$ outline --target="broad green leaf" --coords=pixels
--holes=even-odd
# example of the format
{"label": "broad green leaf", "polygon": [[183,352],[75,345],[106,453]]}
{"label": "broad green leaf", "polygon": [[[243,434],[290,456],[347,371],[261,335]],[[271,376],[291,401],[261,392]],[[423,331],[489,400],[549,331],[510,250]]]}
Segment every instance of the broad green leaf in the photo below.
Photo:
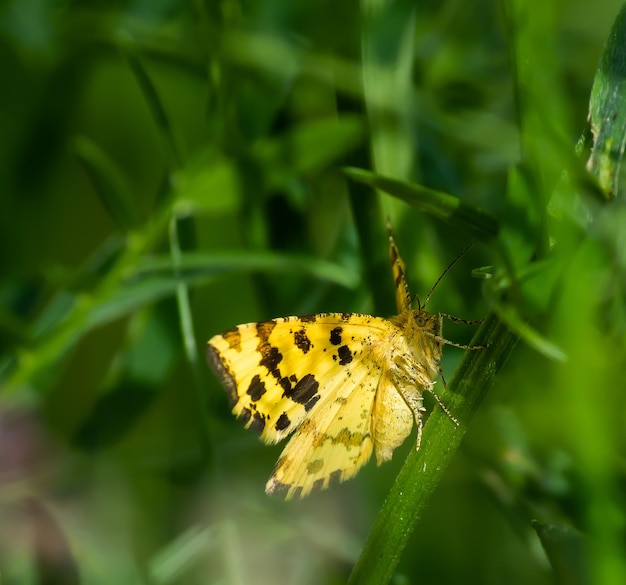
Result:
{"label": "broad green leaf", "polygon": [[598,179],[607,200],[615,198],[619,193],[622,174],[622,162],[626,145],[626,6],[623,6],[615,20],[605,47],[592,87],[589,112],[593,143],[587,167]]}

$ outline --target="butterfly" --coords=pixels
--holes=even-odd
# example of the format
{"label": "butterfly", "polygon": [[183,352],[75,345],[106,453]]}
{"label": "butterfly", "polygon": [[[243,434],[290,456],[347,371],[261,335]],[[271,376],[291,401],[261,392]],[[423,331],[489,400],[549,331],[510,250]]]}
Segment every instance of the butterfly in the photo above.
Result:
{"label": "butterfly", "polygon": [[279,318],[264,322],[242,324],[211,338],[208,343],[208,362],[227,390],[234,414],[249,428],[256,430],[265,443],[274,444],[291,435],[266,485],[266,493],[288,498],[302,497],[353,477],[374,453],[378,465],[390,460],[395,449],[403,443],[415,425],[417,429],[416,450],[420,447],[423,425],[423,392],[430,392],[454,423],[459,424],[434,391],[435,378],[441,374],[440,361],[444,343],[471,350],[484,346],[463,346],[442,338],[442,321],[444,316],[454,321],[475,324],[481,321],[467,321],[444,314],[429,314],[425,307],[434,289],[462,254],[453,261],[434,284],[423,303],[417,297],[417,308],[413,310],[403,262],[389,228],[389,252],[395,287],[398,315],[388,319],[357,313],[327,313]]}

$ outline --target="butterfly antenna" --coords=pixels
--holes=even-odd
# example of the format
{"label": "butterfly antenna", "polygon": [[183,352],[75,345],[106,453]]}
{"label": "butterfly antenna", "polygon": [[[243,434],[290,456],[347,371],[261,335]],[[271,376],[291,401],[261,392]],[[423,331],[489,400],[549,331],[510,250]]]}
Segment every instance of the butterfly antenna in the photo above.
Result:
{"label": "butterfly antenna", "polygon": [[471,250],[477,242],[473,242],[460,253],[457,257],[452,260],[439,277],[433,285],[427,295],[421,307],[422,308],[426,306],[431,296],[438,285],[445,276],[457,262]]}

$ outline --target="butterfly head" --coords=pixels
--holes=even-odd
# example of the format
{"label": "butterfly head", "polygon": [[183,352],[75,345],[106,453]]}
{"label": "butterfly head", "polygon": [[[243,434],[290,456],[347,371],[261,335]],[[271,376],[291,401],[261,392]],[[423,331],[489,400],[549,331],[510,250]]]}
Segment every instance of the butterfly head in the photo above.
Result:
{"label": "butterfly head", "polygon": [[438,336],[440,333],[440,320],[438,315],[431,314],[422,308],[417,308],[419,309],[411,311],[411,319],[414,323],[417,329],[424,333]]}

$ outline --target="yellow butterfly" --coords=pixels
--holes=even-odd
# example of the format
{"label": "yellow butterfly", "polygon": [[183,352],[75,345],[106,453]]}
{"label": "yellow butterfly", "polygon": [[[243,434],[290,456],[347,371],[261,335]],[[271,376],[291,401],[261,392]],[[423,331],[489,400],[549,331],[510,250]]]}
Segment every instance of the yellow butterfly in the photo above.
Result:
{"label": "yellow butterfly", "polygon": [[441,314],[431,315],[424,308],[436,286],[458,258],[449,265],[434,285],[423,303],[413,310],[405,275],[405,267],[389,229],[390,256],[399,315],[389,319],[354,313],[328,313],[309,316],[278,318],[267,322],[243,324],[213,337],[208,343],[208,361],[226,388],[236,416],[243,420],[246,427],[256,429],[265,443],[274,444],[294,433],[281,455],[266,486],[266,492],[291,499],[351,478],[370,458],[374,450],[378,465],[391,459],[393,452],[417,425],[416,450],[420,445],[423,423],[423,391],[429,391],[452,420],[459,424],[433,391],[436,376],[441,373],[439,364],[444,343],[472,350],[483,346],[464,346],[447,341],[441,336],[443,316],[466,323],[477,324]]}

